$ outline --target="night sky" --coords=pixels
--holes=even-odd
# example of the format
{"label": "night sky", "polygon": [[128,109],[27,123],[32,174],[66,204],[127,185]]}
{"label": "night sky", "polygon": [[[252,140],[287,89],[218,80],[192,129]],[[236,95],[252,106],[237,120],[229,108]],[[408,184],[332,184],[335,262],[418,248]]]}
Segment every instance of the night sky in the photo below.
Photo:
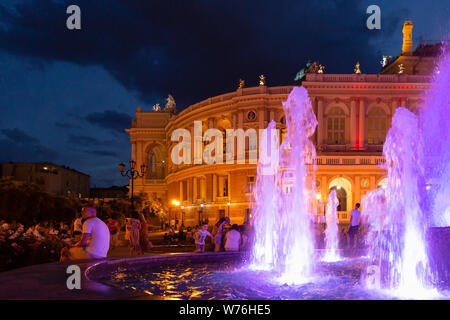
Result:
{"label": "night sky", "polygon": [[[0,0],[0,161],[49,161],[74,168],[91,176],[91,186],[127,185],[127,180],[119,175],[117,163],[129,161],[131,147],[124,129],[129,128],[137,106],[149,111],[156,102],[164,105],[168,92],[174,96],[179,110],[208,97],[235,90],[241,77],[246,80],[246,86],[257,86],[259,74],[265,74],[269,86],[290,82],[309,59],[325,65],[327,73],[352,73],[356,61],[360,61],[362,73],[378,73],[381,67],[380,62],[382,54],[396,56],[401,52],[402,38],[401,30],[404,20],[412,20],[414,41],[448,39],[450,11],[449,0],[369,1],[343,0],[339,1],[315,0],[306,1],[206,0],[202,1],[136,0],[69,0]],[[81,7],[82,30],[69,31],[66,27],[66,9],[71,3]],[[366,25],[366,8],[373,3],[381,6],[382,30],[367,30]]]}

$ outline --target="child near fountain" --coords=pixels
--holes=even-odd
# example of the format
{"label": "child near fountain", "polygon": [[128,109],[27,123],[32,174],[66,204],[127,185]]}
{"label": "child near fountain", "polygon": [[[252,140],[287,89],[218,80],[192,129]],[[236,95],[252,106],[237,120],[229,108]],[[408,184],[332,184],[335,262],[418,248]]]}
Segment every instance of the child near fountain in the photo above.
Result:
{"label": "child near fountain", "polygon": [[208,228],[208,224],[204,224],[201,228],[198,229],[194,236],[196,246],[197,250],[196,248],[195,252],[204,252],[205,250],[205,240],[207,236],[208,236],[212,238],[213,237],[211,233],[207,230]]}

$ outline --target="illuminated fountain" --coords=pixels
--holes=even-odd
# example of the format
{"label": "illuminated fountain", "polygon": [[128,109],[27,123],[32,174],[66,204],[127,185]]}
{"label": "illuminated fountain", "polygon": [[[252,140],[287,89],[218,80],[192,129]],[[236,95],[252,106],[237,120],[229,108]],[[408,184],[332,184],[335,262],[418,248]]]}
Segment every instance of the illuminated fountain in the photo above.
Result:
{"label": "illuminated fountain", "polygon": [[[448,183],[450,176],[450,130],[449,126],[450,114],[449,88],[450,84],[450,57],[447,55],[442,58],[439,70],[436,74],[430,90],[425,96],[425,105],[420,106],[422,110],[419,117],[405,108],[397,108],[392,121],[392,127],[389,131],[383,148],[388,174],[387,189],[371,192],[368,197],[364,214],[368,217],[372,230],[371,234],[369,255],[373,263],[371,268],[376,265],[380,280],[378,287],[389,290],[392,294],[404,298],[431,298],[437,296],[437,291],[433,287],[435,280],[429,257],[430,249],[427,242],[427,232],[431,226],[449,226],[449,221],[447,216],[450,206],[450,200]],[[369,281],[372,288],[374,282]]]}
{"label": "illuminated fountain", "polygon": [[431,225],[438,227],[446,227],[450,226],[450,134],[450,53],[443,54],[439,65],[434,75],[433,84],[426,96],[424,105],[420,107],[421,129],[424,143],[425,171],[427,182],[427,189],[426,208],[431,212],[432,218]]}
{"label": "illuminated fountain", "polygon": [[[252,268],[275,271],[279,276],[282,283],[303,283],[311,276],[314,252],[313,237],[311,222],[311,204],[314,176],[313,170],[308,172],[307,165],[313,163],[316,156],[315,148],[310,139],[315,130],[317,123],[307,92],[303,87],[294,87],[287,100],[283,102],[287,131],[284,140],[279,148],[270,148],[277,154],[269,154],[267,146],[270,143],[260,143],[260,153],[255,193],[254,216],[255,241],[252,257]],[[274,126],[273,121],[265,132],[263,140],[277,144],[277,140],[267,138],[278,136],[272,134]]]}
{"label": "illuminated fountain", "polygon": [[[449,274],[448,259],[435,258],[430,252],[427,240],[431,226],[448,227],[448,219],[444,216],[450,209],[447,185],[450,180],[450,138],[449,81],[449,65],[447,57],[426,100],[423,113],[420,118],[406,108],[398,108],[392,120],[392,127],[388,133],[383,152],[388,173],[387,185],[367,194],[363,202],[362,220],[368,222],[369,232],[365,242],[369,244],[368,256],[337,260],[338,240],[335,190],[331,192],[327,206],[326,254],[322,262],[317,259],[312,225],[313,209],[315,148],[310,139],[314,132],[317,124],[306,90],[296,86],[283,104],[287,130],[284,140],[280,147],[275,122],[271,122],[259,139],[259,158],[252,219],[254,234],[253,247],[249,257],[246,252],[164,256],[162,262],[158,256],[137,260],[129,259],[114,266],[109,262],[98,270],[97,281],[126,290],[144,293],[164,299],[244,299],[248,300],[273,299],[393,299],[448,298],[449,282],[446,277],[436,286],[435,260],[443,261],[441,274]],[[436,246],[436,251],[445,251],[445,242],[443,247]]]}
{"label": "illuminated fountain", "polygon": [[329,262],[335,262],[341,260],[339,253],[339,232],[337,210],[339,203],[336,193],[336,190],[332,190],[328,198],[326,209],[326,218],[325,241],[325,249],[326,251],[322,261]]}

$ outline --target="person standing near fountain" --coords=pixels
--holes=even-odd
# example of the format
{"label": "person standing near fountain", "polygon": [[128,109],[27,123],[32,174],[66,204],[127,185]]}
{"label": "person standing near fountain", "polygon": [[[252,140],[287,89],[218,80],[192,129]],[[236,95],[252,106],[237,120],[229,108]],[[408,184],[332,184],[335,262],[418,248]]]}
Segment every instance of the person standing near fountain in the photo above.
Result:
{"label": "person standing near fountain", "polygon": [[224,230],[226,225],[230,223],[230,221],[229,217],[223,217],[216,223],[215,228],[215,232],[212,233],[216,236],[214,237],[215,243],[215,247],[214,251],[217,252],[221,250],[222,249],[222,245],[224,234]]}
{"label": "person standing near fountain", "polygon": [[353,239],[353,249],[356,249],[356,247],[358,239],[358,234],[360,221],[361,213],[358,209],[360,208],[360,203],[356,203],[355,208],[355,209],[350,212],[351,219],[350,220],[349,228],[347,234],[347,244],[349,248],[350,246],[350,237],[354,238]]}
{"label": "person standing near fountain", "polygon": [[209,237],[213,238],[212,234],[207,230],[208,228],[208,224],[204,224],[203,227],[198,229],[194,236],[196,247],[197,248],[195,252],[201,252],[201,253],[205,251],[205,240],[207,236],[211,236]]}

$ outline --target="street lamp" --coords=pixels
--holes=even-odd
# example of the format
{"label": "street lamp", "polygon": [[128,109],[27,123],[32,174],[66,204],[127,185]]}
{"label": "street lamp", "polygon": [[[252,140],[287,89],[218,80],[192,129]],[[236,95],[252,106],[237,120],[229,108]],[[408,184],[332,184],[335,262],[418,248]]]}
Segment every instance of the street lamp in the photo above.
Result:
{"label": "street lamp", "polygon": [[229,202],[227,203],[228,209],[228,217],[230,217],[230,207],[231,203]]}
{"label": "street lamp", "polygon": [[124,176],[128,177],[131,181],[131,208],[133,212],[134,210],[134,179],[142,177],[144,177],[147,168],[145,164],[140,165],[140,173],[136,168],[136,162],[132,159],[129,163],[130,169],[126,171],[125,172],[126,166],[126,165],[122,163],[118,165],[121,175]]}
{"label": "street lamp", "polygon": [[182,222],[181,220],[181,226],[183,229],[184,225],[184,219],[185,215],[184,208],[185,208],[182,204],[181,209],[182,216],[181,218]]}
{"label": "street lamp", "polygon": [[200,205],[200,209],[198,211],[198,224],[200,225],[202,222],[203,209],[204,205],[202,202]]}

